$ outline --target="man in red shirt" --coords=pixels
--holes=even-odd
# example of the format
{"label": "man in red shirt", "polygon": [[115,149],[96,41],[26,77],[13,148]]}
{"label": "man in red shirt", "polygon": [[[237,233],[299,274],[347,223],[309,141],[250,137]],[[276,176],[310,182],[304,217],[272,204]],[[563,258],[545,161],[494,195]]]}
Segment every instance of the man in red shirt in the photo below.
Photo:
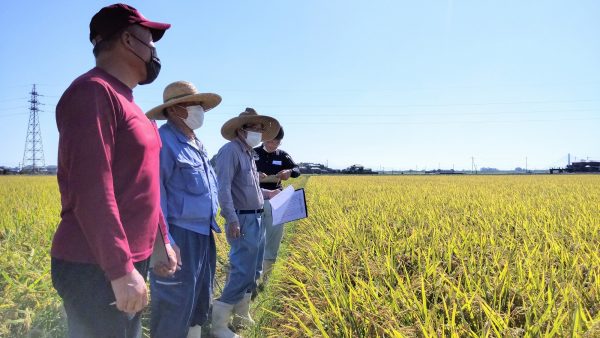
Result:
{"label": "man in red shirt", "polygon": [[155,272],[165,275],[173,274],[177,265],[177,260],[166,235],[166,229],[160,206],[159,163],[160,140],[155,124],[149,120],[133,100],[132,90],[136,85],[150,83],[157,77],[161,65],[153,45],[171,25],[147,20],[134,8],[120,3],[102,8],[90,21],[90,40],[93,44],[96,67],[74,80],[62,96],[56,108],[56,119],[59,132],[58,179],[62,202],[61,221],[54,236],[51,252],[53,284],[63,300],[68,319],[69,337],[141,337],[140,312],[148,301],[145,279],[155,240],[164,242],[168,257],[154,266]]}

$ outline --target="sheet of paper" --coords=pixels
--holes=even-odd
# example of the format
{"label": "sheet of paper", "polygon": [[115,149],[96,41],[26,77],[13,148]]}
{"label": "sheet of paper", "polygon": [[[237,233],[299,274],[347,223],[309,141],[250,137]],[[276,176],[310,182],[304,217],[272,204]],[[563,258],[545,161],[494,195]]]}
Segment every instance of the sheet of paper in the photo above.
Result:
{"label": "sheet of paper", "polygon": [[261,179],[260,180],[261,183],[277,183],[281,180],[275,175],[269,175]]}
{"label": "sheet of paper", "polygon": [[293,186],[289,186],[269,201],[271,205],[273,221],[273,225],[277,225],[307,217],[307,211],[304,192],[304,189],[294,190]]}
{"label": "sheet of paper", "polygon": [[271,205],[272,209],[280,208],[283,204],[287,202],[294,192],[294,186],[290,185],[284,189],[280,192],[274,197],[269,200],[269,201]]}

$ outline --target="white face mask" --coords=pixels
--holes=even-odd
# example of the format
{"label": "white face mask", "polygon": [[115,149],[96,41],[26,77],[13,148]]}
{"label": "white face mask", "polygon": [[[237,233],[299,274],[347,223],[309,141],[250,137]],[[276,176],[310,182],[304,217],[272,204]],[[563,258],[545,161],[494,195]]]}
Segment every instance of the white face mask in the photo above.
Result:
{"label": "white face mask", "polygon": [[246,143],[251,147],[255,147],[260,144],[260,143],[262,139],[262,133],[258,132],[248,131],[246,131],[247,135],[245,139]]}
{"label": "white face mask", "polygon": [[205,114],[203,107],[199,105],[194,105],[196,106],[190,106],[186,107],[187,112],[188,114],[187,118],[183,119],[184,123],[191,129],[194,130],[200,128],[203,124],[204,116],[204,112]]}

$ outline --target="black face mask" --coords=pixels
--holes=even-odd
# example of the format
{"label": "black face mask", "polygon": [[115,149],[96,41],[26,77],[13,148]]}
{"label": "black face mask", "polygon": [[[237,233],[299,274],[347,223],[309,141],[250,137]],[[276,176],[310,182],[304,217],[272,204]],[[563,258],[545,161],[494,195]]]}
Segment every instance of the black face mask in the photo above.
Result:
{"label": "black face mask", "polygon": [[156,48],[147,44],[134,35],[132,34],[130,35],[150,49],[151,53],[150,60],[146,62],[144,59],[134,52],[133,53],[145,63],[146,69],[146,78],[137,84],[143,85],[151,83],[157,78],[160,72],[161,68],[161,64],[156,52]]}

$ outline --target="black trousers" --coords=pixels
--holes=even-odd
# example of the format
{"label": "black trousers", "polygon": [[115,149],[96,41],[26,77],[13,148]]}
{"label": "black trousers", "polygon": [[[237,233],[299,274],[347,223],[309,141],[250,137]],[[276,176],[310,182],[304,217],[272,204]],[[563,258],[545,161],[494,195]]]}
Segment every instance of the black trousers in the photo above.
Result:
{"label": "black trousers", "polygon": [[[68,320],[68,337],[73,338],[87,337],[92,338],[140,338],[142,333],[141,324],[141,313],[132,316],[118,310],[114,304],[115,298],[110,281],[105,277],[104,273],[98,265],[77,263],[51,258],[51,270],[53,286],[63,300]],[[139,273],[146,279],[148,270],[149,260],[145,260],[134,264]]]}

